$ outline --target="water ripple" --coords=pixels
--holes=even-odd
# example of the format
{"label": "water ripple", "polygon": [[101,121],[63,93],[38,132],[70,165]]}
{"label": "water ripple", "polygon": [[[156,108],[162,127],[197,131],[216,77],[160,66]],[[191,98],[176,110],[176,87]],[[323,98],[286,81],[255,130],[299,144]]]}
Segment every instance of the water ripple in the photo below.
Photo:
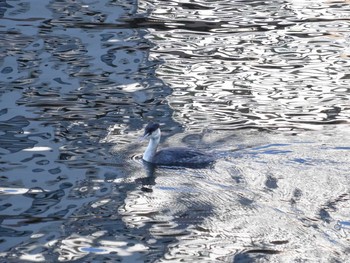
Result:
{"label": "water ripple", "polygon": [[[299,128],[304,130],[308,122],[310,128],[314,125],[325,124],[348,123],[347,115],[349,111],[347,90],[339,89],[339,85],[347,89],[339,80],[345,74],[344,67],[349,62],[342,55],[344,51],[344,38],[348,37],[343,29],[347,22],[335,19],[324,22],[320,19],[298,21],[294,19],[299,8],[287,3],[279,4],[249,4],[238,2],[234,5],[225,1],[221,1],[211,8],[195,10],[179,3],[166,5],[162,2],[145,1],[140,6],[140,14],[144,10],[152,10],[151,14],[142,23],[153,29],[148,37],[156,44],[151,54],[156,59],[165,62],[156,72],[174,91],[168,100],[176,112],[175,118],[186,118],[188,125],[210,125],[238,129],[244,127],[254,127],[274,129]],[[341,11],[338,6],[332,6],[329,13]],[[331,119],[325,112],[333,112]],[[239,111],[244,107],[248,112]],[[205,5],[199,1],[198,6]],[[248,35],[245,30],[251,31]],[[219,21],[214,17],[220,17]]]}
{"label": "water ripple", "polygon": [[[1,1],[0,9],[0,183],[1,257],[10,262],[26,261],[131,262],[229,262],[242,261],[287,262],[304,261],[347,262],[349,253],[349,144],[349,66],[350,48],[349,19],[350,10],[346,1],[245,1],[237,0],[203,1],[152,0],[134,1],[51,1],[39,5],[24,1]],[[211,152],[218,157],[217,161],[205,169],[154,167],[143,162],[141,156],[146,145],[137,140],[142,134],[142,128],[150,120],[160,122],[162,129],[162,146],[188,146]]]}

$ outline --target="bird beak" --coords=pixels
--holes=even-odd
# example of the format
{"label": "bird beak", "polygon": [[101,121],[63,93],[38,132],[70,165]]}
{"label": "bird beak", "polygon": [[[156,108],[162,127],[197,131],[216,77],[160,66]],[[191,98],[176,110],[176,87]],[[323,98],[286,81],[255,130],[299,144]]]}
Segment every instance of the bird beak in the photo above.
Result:
{"label": "bird beak", "polygon": [[145,135],[139,137],[138,141],[141,142],[148,138],[148,136],[151,134],[148,133],[144,134]]}

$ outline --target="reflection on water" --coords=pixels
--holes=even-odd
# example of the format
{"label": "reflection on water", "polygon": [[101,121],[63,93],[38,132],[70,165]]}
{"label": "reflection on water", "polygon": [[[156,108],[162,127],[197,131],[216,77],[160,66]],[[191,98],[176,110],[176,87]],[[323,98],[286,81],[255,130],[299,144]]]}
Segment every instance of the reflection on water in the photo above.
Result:
{"label": "reflection on water", "polygon": [[[0,92],[0,256],[8,262],[26,261],[133,262],[346,262],[349,254],[349,175],[350,156],[348,143],[350,110],[349,81],[349,10],[347,1],[153,1],[50,1],[36,6],[30,1],[8,1],[0,4],[1,33],[0,82],[2,88]],[[156,120],[164,125],[162,146],[189,146],[212,152],[219,157],[213,165],[204,169],[166,168],[148,167],[139,159],[145,146],[137,142],[142,126],[150,120]]]}
{"label": "reflection on water", "polygon": [[323,9],[317,6],[296,6],[292,3],[277,1],[268,2],[258,1],[249,4],[244,1],[232,4],[232,1],[220,1],[208,8],[183,4],[173,5],[160,1],[155,4],[151,1],[142,3],[139,12],[148,14],[149,20],[162,21],[166,27],[151,27],[147,38],[157,44],[152,48],[151,57],[164,61],[156,71],[158,77],[175,89],[168,101],[175,110],[175,118],[192,126],[211,125],[218,129],[225,129],[255,127],[265,129],[276,128],[280,129],[311,128],[315,124],[346,123],[349,113],[349,103],[348,74],[345,69],[349,67],[349,50],[347,28],[349,23],[341,18],[348,17],[348,11],[344,12],[341,5]]}

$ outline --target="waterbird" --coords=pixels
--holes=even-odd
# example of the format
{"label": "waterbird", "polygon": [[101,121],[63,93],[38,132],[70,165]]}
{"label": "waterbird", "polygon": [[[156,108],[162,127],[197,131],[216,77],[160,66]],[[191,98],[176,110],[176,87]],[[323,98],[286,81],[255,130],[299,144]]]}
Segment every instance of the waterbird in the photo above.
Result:
{"label": "waterbird", "polygon": [[146,162],[157,165],[172,166],[197,167],[203,167],[208,165],[215,161],[215,157],[211,154],[203,152],[199,150],[185,147],[176,147],[164,148],[158,151],[157,150],[160,141],[161,135],[160,124],[153,122],[149,122],[147,126],[145,127],[144,134],[141,138],[141,140],[146,139],[150,139],[147,147],[143,154],[143,160]]}

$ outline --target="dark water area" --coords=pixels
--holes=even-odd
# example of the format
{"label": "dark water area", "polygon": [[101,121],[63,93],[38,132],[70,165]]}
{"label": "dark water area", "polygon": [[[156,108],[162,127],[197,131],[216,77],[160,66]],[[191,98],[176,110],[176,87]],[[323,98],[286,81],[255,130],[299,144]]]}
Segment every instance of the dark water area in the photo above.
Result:
{"label": "dark water area", "polygon": [[[51,1],[7,0],[0,3],[0,262],[350,262],[350,126],[350,6],[348,1],[208,1],[92,1],[71,0]],[[160,122],[162,130],[162,146],[189,146],[216,154],[217,161],[209,167],[199,169],[147,166],[140,160],[146,145],[138,141],[144,126],[150,121]]]}

